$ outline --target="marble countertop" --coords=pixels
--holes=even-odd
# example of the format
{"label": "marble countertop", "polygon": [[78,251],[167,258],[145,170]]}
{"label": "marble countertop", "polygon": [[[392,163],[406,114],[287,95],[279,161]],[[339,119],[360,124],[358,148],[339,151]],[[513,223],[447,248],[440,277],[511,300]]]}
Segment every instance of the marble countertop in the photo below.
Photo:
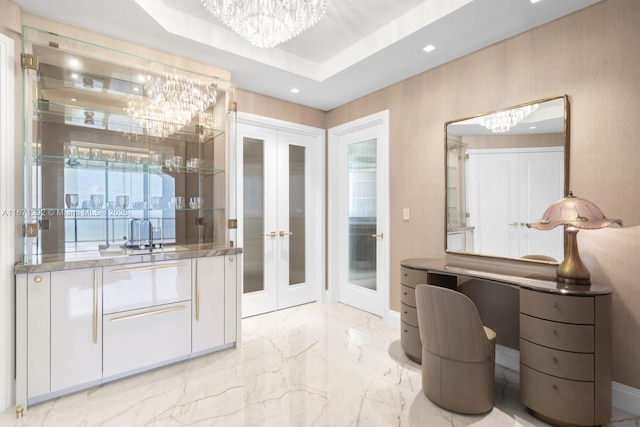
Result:
{"label": "marble countertop", "polygon": [[212,244],[191,244],[170,246],[150,251],[135,251],[129,250],[125,252],[119,248],[115,250],[52,254],[35,256],[15,264],[15,274],[21,274],[78,269],[130,264],[173,260],[238,254],[242,253],[242,248],[223,246],[216,246]]}
{"label": "marble countertop", "polygon": [[440,259],[415,258],[401,261],[402,266],[415,269],[431,271],[437,273],[484,280],[488,280],[522,288],[530,289],[542,292],[579,296],[587,296],[607,294],[612,292],[610,287],[597,283],[592,282],[590,286],[582,285],[570,285],[557,282],[555,277],[543,274],[539,275],[533,274],[523,275],[513,268],[493,268],[489,271],[477,267],[467,266],[460,263],[450,262]]}

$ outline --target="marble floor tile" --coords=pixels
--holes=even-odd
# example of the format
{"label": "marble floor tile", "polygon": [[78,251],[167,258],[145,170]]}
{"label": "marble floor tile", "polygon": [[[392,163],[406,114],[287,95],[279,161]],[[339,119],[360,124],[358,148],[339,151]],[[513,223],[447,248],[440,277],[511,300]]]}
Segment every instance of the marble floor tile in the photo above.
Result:
{"label": "marble floor tile", "polygon": [[[400,346],[398,329],[385,325],[380,318],[341,304],[313,303],[243,320],[243,346],[239,349],[229,349],[165,367],[29,407],[22,419],[15,419],[13,408],[0,414],[0,426],[126,426],[351,426],[484,426],[491,427],[510,426],[527,427],[548,425],[531,416],[518,400],[518,373],[498,366],[496,370],[495,409],[481,416],[464,416],[441,409],[428,400],[421,391],[420,367],[405,356]],[[640,427],[640,418],[615,409],[611,427]]]}

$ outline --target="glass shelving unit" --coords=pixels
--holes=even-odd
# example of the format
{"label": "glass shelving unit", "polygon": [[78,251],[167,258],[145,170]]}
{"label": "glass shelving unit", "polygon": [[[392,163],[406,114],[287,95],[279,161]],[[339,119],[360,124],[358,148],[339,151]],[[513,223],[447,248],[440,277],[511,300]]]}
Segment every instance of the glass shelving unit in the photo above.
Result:
{"label": "glass shelving unit", "polygon": [[235,135],[235,87],[230,81],[200,74],[195,70],[185,70],[126,53],[29,27],[23,27],[23,52],[32,66],[26,66],[23,73],[24,113],[24,257],[26,264],[44,255],[92,253],[130,248],[151,250],[175,245],[204,244],[223,246],[229,242],[228,217],[232,209],[228,190],[231,176],[228,172],[230,135]]}

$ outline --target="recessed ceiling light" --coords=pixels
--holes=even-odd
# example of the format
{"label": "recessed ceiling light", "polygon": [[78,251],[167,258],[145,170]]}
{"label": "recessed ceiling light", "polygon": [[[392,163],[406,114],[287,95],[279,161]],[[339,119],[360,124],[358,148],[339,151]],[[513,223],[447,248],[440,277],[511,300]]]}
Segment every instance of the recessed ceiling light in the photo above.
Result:
{"label": "recessed ceiling light", "polygon": [[530,129],[536,129],[536,126],[532,126],[530,127],[528,128]]}
{"label": "recessed ceiling light", "polygon": [[293,93],[299,93],[300,91],[300,90],[296,88],[292,88],[291,91]]}
{"label": "recessed ceiling light", "polygon": [[133,91],[134,91],[138,92],[139,90],[139,88],[137,87],[133,87]]}
{"label": "recessed ceiling light", "polygon": [[140,74],[139,76],[138,74],[138,81],[142,83],[144,83],[146,79],[144,75]]}
{"label": "recessed ceiling light", "polygon": [[74,73],[70,76],[74,79],[77,79],[79,77],[78,74]]}
{"label": "recessed ceiling light", "polygon": [[71,98],[71,101],[75,102],[76,100],[76,98]]}
{"label": "recessed ceiling light", "polygon": [[436,49],[435,48],[433,45],[430,44],[426,46],[422,49],[427,53],[432,51]]}
{"label": "recessed ceiling light", "polygon": [[530,0],[531,3],[534,4],[540,1],[541,0]]}
{"label": "recessed ceiling light", "polygon": [[68,61],[68,64],[70,68],[72,68],[76,69],[80,68],[80,62],[78,59],[74,58],[70,58]]}

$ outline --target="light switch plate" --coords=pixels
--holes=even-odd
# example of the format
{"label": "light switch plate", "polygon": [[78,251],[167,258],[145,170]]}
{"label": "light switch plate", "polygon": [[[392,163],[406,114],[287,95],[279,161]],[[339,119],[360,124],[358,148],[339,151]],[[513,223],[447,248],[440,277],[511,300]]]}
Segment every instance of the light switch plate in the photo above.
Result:
{"label": "light switch plate", "polygon": [[410,220],[410,208],[404,208],[403,211],[403,220],[407,221]]}

